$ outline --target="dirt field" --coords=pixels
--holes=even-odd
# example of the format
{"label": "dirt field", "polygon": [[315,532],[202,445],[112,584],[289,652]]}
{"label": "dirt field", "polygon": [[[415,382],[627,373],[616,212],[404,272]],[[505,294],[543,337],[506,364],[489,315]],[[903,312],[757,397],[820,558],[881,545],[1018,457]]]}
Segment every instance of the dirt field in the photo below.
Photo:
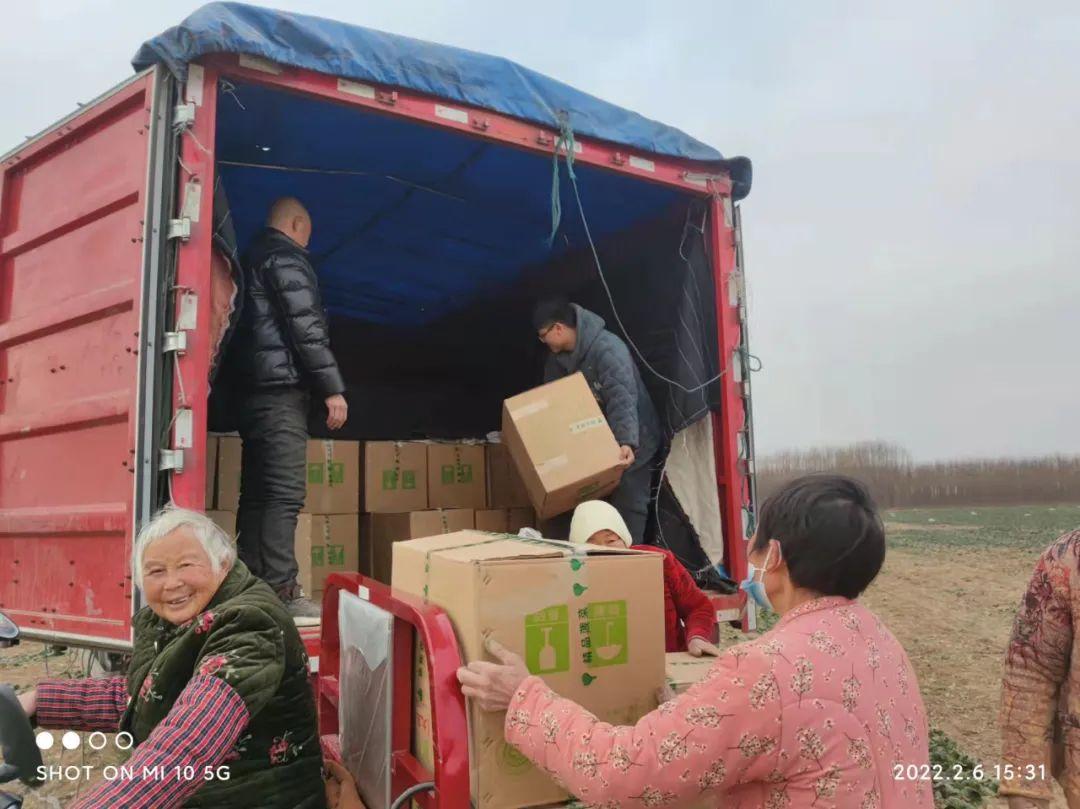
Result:
{"label": "dirt field", "polygon": [[[106,765],[119,763],[125,755],[114,748],[112,736],[107,737],[108,741],[104,750],[95,753],[86,746],[87,736],[83,734],[81,746],[75,751],[64,750],[60,733],[56,733],[56,739],[52,748],[42,754],[45,765],[68,767],[91,767],[96,776],[89,780],[82,776],[75,778],[59,778],[52,780],[33,790],[27,790],[18,784],[7,784],[0,788],[12,793],[25,795],[24,809],[59,809],[74,801],[77,795],[98,777]],[[24,643],[16,647],[0,651],[0,682],[12,685],[20,692],[44,677],[79,677],[91,671],[92,663],[87,652],[70,651],[58,655],[54,653],[47,654],[44,646],[34,643]]]}
{"label": "dirt field", "polygon": [[[878,613],[905,646],[917,670],[922,693],[928,705],[932,723],[953,737],[968,754],[991,767],[1000,760],[997,714],[1003,657],[1016,609],[1039,553],[1059,535],[1080,526],[1080,506],[889,511],[890,547],[884,571],[865,597],[867,605]],[[1065,809],[1065,802],[1059,798],[1054,809]]]}
{"label": "dirt field", "polygon": [[[1038,554],[1057,536],[1080,525],[1080,506],[946,510],[906,510],[889,512],[890,548],[884,571],[866,597],[867,604],[883,618],[907,649],[918,672],[921,690],[928,704],[932,723],[953,737],[966,752],[990,767],[999,760],[1000,753],[996,722],[1003,654],[1017,605]],[[45,675],[46,659],[39,645],[30,644],[0,652],[0,680],[24,687]],[[25,802],[26,809],[60,809],[75,796],[79,782],[53,782],[35,791]],[[70,653],[47,659],[49,671],[78,675],[86,668],[86,658]],[[46,755],[46,762],[83,765],[83,750],[63,751],[59,743]],[[97,754],[87,754],[86,763],[100,767],[120,758],[114,751],[106,762]],[[1066,809],[1060,799],[1054,809]]]}

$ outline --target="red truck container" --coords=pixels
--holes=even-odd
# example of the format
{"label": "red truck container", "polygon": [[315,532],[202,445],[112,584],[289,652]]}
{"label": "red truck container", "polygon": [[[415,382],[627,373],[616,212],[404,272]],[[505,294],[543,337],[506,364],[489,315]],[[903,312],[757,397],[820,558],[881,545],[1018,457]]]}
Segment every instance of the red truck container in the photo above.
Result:
{"label": "red truck container", "polygon": [[[218,288],[222,264],[211,246],[215,179],[225,175],[240,191],[232,208],[238,223],[259,221],[249,201],[301,184],[316,157],[333,151],[320,145],[321,131],[309,129],[291,155],[275,141],[276,127],[326,114],[327,133],[354,126],[369,161],[390,160],[379,179],[409,186],[396,172],[405,159],[423,162],[427,154],[395,151],[412,133],[549,174],[560,131],[489,109],[450,101],[401,86],[360,84],[332,75],[233,54],[202,55],[180,82],[160,66],[142,71],[0,159],[0,609],[19,623],[28,638],[121,651],[130,647],[132,616],[140,601],[129,570],[132,539],[139,525],[170,499],[188,508],[203,509],[210,379],[220,330],[211,312],[229,309]],[[609,198],[630,210],[636,189],[694,203],[715,298],[706,305],[715,320],[714,346],[722,369],[710,415],[725,563],[734,579],[744,574],[746,532],[751,523],[752,455],[738,207],[733,204],[732,179],[714,166],[582,136],[573,145],[576,171],[601,189],[618,182]],[[350,212],[350,200],[366,199],[359,186],[344,186],[331,201],[310,185],[307,196],[319,232],[354,226],[335,222],[334,211]],[[468,199],[503,208],[516,191],[504,172],[493,170]],[[348,376],[365,351],[362,332],[335,331],[335,348]],[[358,296],[345,274],[322,279],[328,305]],[[411,311],[423,311],[416,282],[402,278]],[[410,221],[453,227],[447,215],[418,213]],[[362,176],[322,167],[324,178]],[[369,383],[360,373],[349,389],[360,392]],[[380,127],[393,127],[394,140],[379,139]],[[470,272],[448,264],[447,277]],[[259,163],[269,151],[280,164]],[[521,286],[514,294],[525,300],[531,288]],[[475,380],[466,369],[462,389]],[[492,370],[477,368],[475,382]]]}

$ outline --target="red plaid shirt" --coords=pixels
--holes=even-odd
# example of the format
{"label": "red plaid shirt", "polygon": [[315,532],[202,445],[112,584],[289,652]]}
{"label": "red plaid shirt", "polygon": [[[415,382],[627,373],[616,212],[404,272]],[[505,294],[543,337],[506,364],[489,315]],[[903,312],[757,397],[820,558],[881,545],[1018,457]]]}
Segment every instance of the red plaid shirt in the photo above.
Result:
{"label": "red plaid shirt", "polygon": [[[133,777],[100,782],[70,809],[166,809],[179,806],[203,784],[205,773],[223,763],[249,721],[246,705],[234,689],[218,677],[197,675],[190,680],[168,715],[136,749],[125,767]],[[124,677],[106,679],[46,680],[38,686],[36,721],[44,728],[115,733],[129,700]],[[196,774],[194,778],[184,778],[184,772]]]}

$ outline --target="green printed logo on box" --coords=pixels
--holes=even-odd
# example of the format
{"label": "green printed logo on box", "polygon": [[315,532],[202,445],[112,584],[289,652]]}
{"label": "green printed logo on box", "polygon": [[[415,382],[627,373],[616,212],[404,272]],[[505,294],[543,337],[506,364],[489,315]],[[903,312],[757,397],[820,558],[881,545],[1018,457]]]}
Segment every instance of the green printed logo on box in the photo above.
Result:
{"label": "green printed logo on box", "polygon": [[416,490],[416,475],[415,470],[403,470],[393,469],[385,469],[382,475],[382,490],[387,491],[397,490],[400,486],[401,490]]}
{"label": "green printed logo on box", "polygon": [[509,774],[515,775],[519,775],[531,769],[531,762],[515,748],[503,741],[499,749],[498,763],[501,768]]}
{"label": "green printed logo on box", "polygon": [[325,563],[325,550],[324,546],[319,545],[311,547],[311,562],[313,566],[323,566]]}
{"label": "green printed logo on box", "polygon": [[441,466],[440,470],[441,474],[441,482],[443,485],[464,484],[469,484],[473,482],[473,464],[461,464],[455,465],[447,464]]}
{"label": "green printed logo on box", "polygon": [[567,605],[559,605],[546,608],[525,617],[525,659],[528,670],[533,674],[546,674],[570,671],[570,635],[569,612]]}
{"label": "green printed logo on box", "polygon": [[345,565],[345,545],[327,545],[327,565],[341,567]]}
{"label": "green printed logo on box", "polygon": [[626,664],[629,658],[628,642],[629,638],[626,601],[595,602],[588,604],[588,614],[589,634],[591,641],[592,661],[590,665],[594,668]]}
{"label": "green printed logo on box", "polygon": [[319,463],[309,463],[307,466],[307,480],[308,484],[317,485],[322,485],[327,483],[331,486],[344,484],[344,462],[331,462],[327,463],[321,462]]}

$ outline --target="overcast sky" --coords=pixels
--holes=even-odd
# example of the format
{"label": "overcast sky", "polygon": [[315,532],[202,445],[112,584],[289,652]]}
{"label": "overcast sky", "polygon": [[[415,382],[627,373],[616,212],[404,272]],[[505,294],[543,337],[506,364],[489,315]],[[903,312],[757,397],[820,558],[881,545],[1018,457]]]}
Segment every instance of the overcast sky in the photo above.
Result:
{"label": "overcast sky", "polygon": [[[1080,142],[1080,4],[908,1],[885,15],[860,3],[610,2],[477,0],[473,2],[313,0],[279,0],[275,6],[501,55],[688,132],[729,154],[753,159],[756,179],[744,215],[753,350],[765,365],[754,381],[758,452],[879,438],[906,445],[917,459],[1080,452]],[[143,40],[180,21],[198,2],[40,0],[5,4],[0,32],[0,154],[129,74],[129,59]]]}

